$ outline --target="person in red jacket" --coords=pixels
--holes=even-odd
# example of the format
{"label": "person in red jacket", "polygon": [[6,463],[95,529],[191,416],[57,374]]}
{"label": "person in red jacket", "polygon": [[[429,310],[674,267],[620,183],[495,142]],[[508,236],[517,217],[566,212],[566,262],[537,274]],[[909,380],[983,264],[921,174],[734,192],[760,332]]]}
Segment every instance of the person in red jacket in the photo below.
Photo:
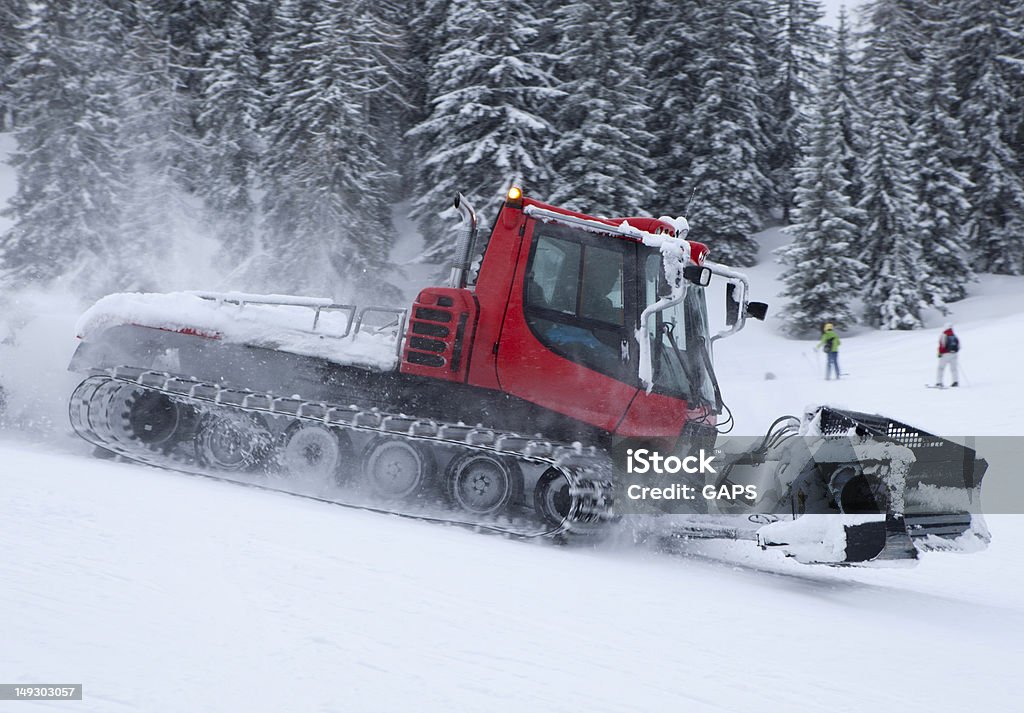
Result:
{"label": "person in red jacket", "polygon": [[937,372],[936,386],[943,387],[943,377],[946,367],[950,367],[952,379],[951,387],[958,387],[958,372],[957,359],[959,348],[959,339],[954,333],[952,324],[947,323],[939,339],[938,353],[939,361]]}

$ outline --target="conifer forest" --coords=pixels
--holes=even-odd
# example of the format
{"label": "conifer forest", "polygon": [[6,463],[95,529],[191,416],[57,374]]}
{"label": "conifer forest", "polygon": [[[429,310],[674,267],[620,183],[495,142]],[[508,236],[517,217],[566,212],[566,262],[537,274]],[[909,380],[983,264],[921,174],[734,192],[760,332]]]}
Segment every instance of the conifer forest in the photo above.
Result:
{"label": "conifer forest", "polygon": [[62,282],[86,297],[113,291],[164,289],[168,263],[191,259],[212,262],[221,281],[209,288],[391,300],[402,275],[391,254],[405,224],[423,235],[422,261],[444,265],[452,246],[451,197],[461,190],[489,224],[504,187],[516,179],[532,197],[600,216],[684,215],[718,262],[743,267],[756,260],[754,234],[770,226],[787,225],[793,241],[773,256],[787,267],[781,310],[793,335],[818,329],[824,315],[843,327],[858,323],[890,330],[922,327],[921,312],[962,299],[975,273],[1024,273],[1024,4],[1017,0],[871,0],[827,25],[815,0],[44,0],[0,0],[0,130],[12,137],[17,186],[0,239],[0,287]]}

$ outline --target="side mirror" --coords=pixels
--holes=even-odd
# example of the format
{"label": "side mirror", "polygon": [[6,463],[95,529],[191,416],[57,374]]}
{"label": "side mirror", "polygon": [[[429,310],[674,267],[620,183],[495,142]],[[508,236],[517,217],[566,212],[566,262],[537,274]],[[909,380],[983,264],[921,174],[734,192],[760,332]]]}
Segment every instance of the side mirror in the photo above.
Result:
{"label": "side mirror", "polygon": [[738,322],[740,305],[735,295],[736,287],[736,283],[730,282],[726,284],[726,308],[725,317],[726,325],[731,327]]}
{"label": "side mirror", "polygon": [[710,268],[694,265],[688,265],[684,267],[683,273],[684,279],[694,284],[705,287],[710,284],[712,277],[712,273]]}
{"label": "side mirror", "polygon": [[761,302],[751,302],[747,304],[746,312],[747,316],[764,322],[768,308],[768,304]]}

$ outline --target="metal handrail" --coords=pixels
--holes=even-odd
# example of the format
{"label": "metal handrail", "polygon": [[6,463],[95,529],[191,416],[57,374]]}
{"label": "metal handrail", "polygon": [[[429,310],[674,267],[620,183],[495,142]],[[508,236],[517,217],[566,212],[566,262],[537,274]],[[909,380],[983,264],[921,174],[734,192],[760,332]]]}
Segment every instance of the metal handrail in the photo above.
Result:
{"label": "metal handrail", "polygon": [[390,322],[386,325],[376,328],[374,332],[379,334],[384,330],[389,328],[393,325],[397,325],[396,336],[396,352],[399,358],[401,357],[402,346],[408,312],[406,309],[374,306],[367,306],[360,310],[356,319],[354,330],[354,335],[358,335],[363,323],[365,316],[369,313],[376,313],[391,314],[395,315],[395,319]]}
{"label": "metal handrail", "polygon": [[408,309],[377,306],[373,305],[360,308],[352,304],[338,304],[327,298],[322,298],[280,295],[265,295],[231,292],[226,293],[197,291],[187,293],[219,304],[235,304],[242,310],[248,305],[291,306],[313,309],[312,331],[316,331],[319,325],[321,314],[325,311],[339,311],[347,313],[346,326],[342,333],[325,335],[335,339],[356,338],[362,329],[365,318],[370,314],[390,314],[395,317],[386,324],[372,328],[374,333],[379,334],[393,327],[396,327],[396,352],[400,359],[408,313]]}

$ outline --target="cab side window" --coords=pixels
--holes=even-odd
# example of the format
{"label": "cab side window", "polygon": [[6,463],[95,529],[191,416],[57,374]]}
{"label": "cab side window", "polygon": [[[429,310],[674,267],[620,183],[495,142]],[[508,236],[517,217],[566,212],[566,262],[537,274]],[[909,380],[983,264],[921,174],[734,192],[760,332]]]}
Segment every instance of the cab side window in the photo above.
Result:
{"label": "cab side window", "polygon": [[582,293],[579,316],[621,326],[623,325],[623,256],[621,252],[590,246],[585,249],[583,263]]}
{"label": "cab side window", "polygon": [[538,241],[528,282],[528,290],[527,301],[530,305],[567,314],[575,314],[578,297],[579,273],[582,249],[581,244],[542,235]]}
{"label": "cab side window", "polygon": [[561,356],[621,380],[630,381],[628,336],[625,329],[624,293],[624,254],[623,250],[596,246],[587,236],[577,240],[541,232],[538,226],[534,250],[527,273],[525,306],[527,322],[539,340]]}
{"label": "cab side window", "polygon": [[592,246],[584,246],[578,243],[550,236],[541,236],[538,240],[528,278],[527,304],[533,307],[560,312],[565,315],[623,326],[623,254],[618,251]]}

